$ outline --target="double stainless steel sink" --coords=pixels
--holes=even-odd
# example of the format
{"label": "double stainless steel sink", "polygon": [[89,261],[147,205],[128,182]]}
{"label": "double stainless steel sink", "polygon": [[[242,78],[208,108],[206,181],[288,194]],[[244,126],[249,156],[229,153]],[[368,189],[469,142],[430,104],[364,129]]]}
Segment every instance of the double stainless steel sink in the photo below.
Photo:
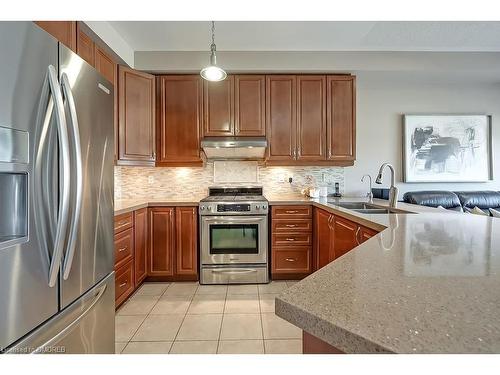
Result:
{"label": "double stainless steel sink", "polygon": [[329,202],[343,208],[355,211],[359,213],[368,214],[406,214],[411,212],[390,208],[381,207],[371,203],[359,202],[337,202],[333,201]]}

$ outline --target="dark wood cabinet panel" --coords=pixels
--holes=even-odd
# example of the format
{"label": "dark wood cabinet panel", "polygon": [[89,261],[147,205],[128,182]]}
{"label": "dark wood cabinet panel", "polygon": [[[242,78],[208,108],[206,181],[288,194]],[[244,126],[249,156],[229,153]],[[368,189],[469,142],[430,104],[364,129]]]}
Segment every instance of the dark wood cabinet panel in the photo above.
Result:
{"label": "dark wood cabinet panel", "polygon": [[234,135],[239,136],[265,136],[265,75],[236,75],[234,78],[234,98],[235,102],[234,107],[235,116],[234,121]]}
{"label": "dark wood cabinet panel", "polygon": [[271,214],[273,219],[308,219],[312,217],[312,206],[304,205],[282,205],[278,206],[271,206]]}
{"label": "dark wood cabinet panel", "polygon": [[147,208],[143,208],[135,211],[134,214],[134,260],[135,282],[135,288],[137,288],[147,276],[147,259],[148,237],[148,219]]}
{"label": "dark wood cabinet panel", "polygon": [[118,151],[119,155],[118,164],[129,165],[154,165],[155,156],[154,137],[155,99],[155,83],[154,76],[125,67],[119,66],[119,144]]}
{"label": "dark wood cabinet panel", "polygon": [[204,113],[203,136],[230,136],[234,135],[234,76],[228,76],[225,80],[218,82],[203,81],[203,107]]}
{"label": "dark wood cabinet panel", "polygon": [[120,268],[124,263],[133,258],[134,254],[134,233],[133,228],[129,228],[119,233],[114,236],[114,245],[115,265],[115,269]]}
{"label": "dark wood cabinet panel", "polygon": [[95,67],[95,49],[94,42],[91,37],[90,37],[77,26],[77,54],[83,59],[91,65]]}
{"label": "dark wood cabinet panel", "polygon": [[123,303],[134,291],[134,271],[133,260],[129,259],[126,263],[117,270],[115,276],[115,307],[117,307]]}
{"label": "dark wood cabinet panel", "polygon": [[355,111],[356,113],[355,76],[327,76],[327,136],[328,160],[337,161],[354,161],[356,156]]}
{"label": "dark wood cabinet panel", "polygon": [[268,142],[267,157],[267,161],[285,161],[289,162],[296,159],[296,76],[292,75],[267,75],[266,79],[266,133]]}
{"label": "dark wood cabinet panel", "polygon": [[197,239],[198,241],[197,226],[197,207],[176,207],[176,268],[175,273],[176,275],[197,276],[198,272]]}
{"label": "dark wood cabinet panel", "polygon": [[359,244],[357,239],[359,227],[356,223],[338,216],[335,216],[333,221],[334,227],[334,259],[337,259],[351,250]]}
{"label": "dark wood cabinet panel", "polygon": [[326,144],[325,140],[326,128],[326,76],[322,75],[305,75],[303,76],[297,76],[297,160],[310,160],[314,161],[326,159]]}
{"label": "dark wood cabinet panel", "polygon": [[372,229],[362,226],[360,226],[360,229],[358,235],[358,239],[361,244],[377,234],[378,232]]}
{"label": "dark wood cabinet panel", "polygon": [[129,212],[114,217],[114,232],[115,234],[120,232],[133,226],[133,213]]}
{"label": "dark wood cabinet panel", "polygon": [[174,276],[174,260],[175,238],[175,207],[149,208],[149,233],[148,276]]}
{"label": "dark wood cabinet panel", "polygon": [[96,44],[95,43],[94,54],[95,63],[94,65],[97,71],[102,74],[104,78],[105,78],[115,86],[117,72],[116,68],[116,64],[112,58],[106,51]]}
{"label": "dark wood cabinet panel", "polygon": [[171,76],[161,76],[157,78],[157,85],[158,113],[159,118],[157,132],[157,165],[162,166],[203,165],[200,156],[200,133],[202,110],[202,85],[201,78],[197,75],[173,75]]}
{"label": "dark wood cabinet panel", "polygon": [[302,343],[302,350],[303,354],[345,354],[345,353],[322,340],[310,334],[303,330]]}
{"label": "dark wood cabinet panel", "polygon": [[311,247],[275,248],[273,246],[272,259],[272,272],[274,275],[285,274],[300,274],[305,275],[311,273],[312,270],[311,265]]}
{"label": "dark wood cabinet panel", "polygon": [[317,270],[331,262],[334,258],[334,231],[332,222],[335,216],[324,210],[316,208],[314,210],[314,252],[313,257],[314,265],[314,269]]}
{"label": "dark wood cabinet panel", "polygon": [[272,233],[289,232],[292,230],[295,232],[311,232],[312,230],[313,223],[311,219],[272,219]]}
{"label": "dark wood cabinet panel", "polygon": [[77,34],[76,30],[77,28],[76,21],[34,21],[37,25],[53,36],[59,41],[64,44],[68,47],[75,52],[77,52]]}

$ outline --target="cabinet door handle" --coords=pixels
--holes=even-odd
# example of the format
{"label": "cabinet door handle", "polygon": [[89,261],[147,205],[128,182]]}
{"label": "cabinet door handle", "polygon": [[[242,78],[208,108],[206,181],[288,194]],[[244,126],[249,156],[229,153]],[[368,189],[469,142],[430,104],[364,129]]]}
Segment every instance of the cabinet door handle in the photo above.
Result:
{"label": "cabinet door handle", "polygon": [[297,213],[300,211],[294,210],[286,210],[288,211],[284,211],[289,214]]}
{"label": "cabinet door handle", "polygon": [[119,249],[118,252],[122,252],[128,249],[126,248],[128,247],[123,247]]}
{"label": "cabinet door handle", "polygon": [[119,288],[121,288],[127,285],[129,283],[127,282],[121,284],[120,283]]}
{"label": "cabinet door handle", "polygon": [[117,226],[120,226],[125,225],[129,222],[127,221],[121,221],[117,223]]}
{"label": "cabinet door handle", "polygon": [[295,241],[295,239],[293,238],[286,238],[286,241]]}
{"label": "cabinet door handle", "polygon": [[297,226],[298,225],[292,224],[287,224],[284,226],[291,228],[293,228]]}
{"label": "cabinet door handle", "polygon": [[357,245],[360,245],[359,234],[361,228],[358,226],[357,230],[355,234],[356,240]]}
{"label": "cabinet door handle", "polygon": [[290,262],[294,262],[297,260],[293,258],[285,258],[286,261]]}

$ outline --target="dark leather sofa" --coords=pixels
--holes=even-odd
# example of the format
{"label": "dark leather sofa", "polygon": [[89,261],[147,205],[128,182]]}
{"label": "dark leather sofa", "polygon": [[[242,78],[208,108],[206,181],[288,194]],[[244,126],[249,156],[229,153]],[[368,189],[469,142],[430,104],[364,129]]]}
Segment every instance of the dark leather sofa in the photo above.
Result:
{"label": "dark leather sofa", "polygon": [[458,191],[454,192],[448,191],[413,191],[411,192],[406,192],[403,196],[403,201],[407,203],[422,205],[432,207],[442,206],[444,208],[457,211],[467,211],[477,207],[479,208],[489,215],[489,207],[500,211],[500,192],[494,191]]}

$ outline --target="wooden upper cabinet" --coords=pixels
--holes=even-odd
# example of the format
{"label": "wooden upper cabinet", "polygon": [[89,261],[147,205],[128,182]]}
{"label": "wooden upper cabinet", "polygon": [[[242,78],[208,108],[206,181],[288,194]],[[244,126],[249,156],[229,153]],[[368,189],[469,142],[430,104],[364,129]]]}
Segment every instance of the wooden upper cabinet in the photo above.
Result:
{"label": "wooden upper cabinet", "polygon": [[149,241],[148,264],[148,276],[174,276],[175,228],[175,207],[162,207],[160,208],[149,208]]}
{"label": "wooden upper cabinet", "polygon": [[335,216],[333,221],[334,225],[334,259],[338,258],[351,250],[359,244],[358,236],[359,232],[359,225],[351,221],[338,216]]}
{"label": "wooden upper cabinet", "polygon": [[59,41],[64,44],[68,47],[75,52],[77,51],[77,38],[76,27],[77,29],[76,21],[34,21],[37,25],[53,36]]}
{"label": "wooden upper cabinet", "polygon": [[234,101],[235,99],[234,110],[235,115],[234,122],[234,135],[239,136],[265,136],[265,75],[236,75],[234,79]]}
{"label": "wooden upper cabinet", "polygon": [[297,160],[312,160],[314,161],[326,159],[326,144],[325,140],[326,128],[326,76],[322,75],[306,75],[297,77]]}
{"label": "wooden upper cabinet", "polygon": [[114,61],[112,57],[102,48],[95,43],[94,54],[94,61],[95,61],[94,65],[97,71],[105,78],[115,86],[116,81],[117,69],[117,65]]}
{"label": "wooden upper cabinet", "polygon": [[327,76],[327,144],[328,152],[327,159],[334,161],[354,161],[356,157],[356,145],[355,122],[356,105],[355,86],[355,76]]}
{"label": "wooden upper cabinet", "polygon": [[204,115],[203,136],[230,136],[234,135],[234,76],[228,76],[225,80],[218,82],[203,81],[203,101]]}
{"label": "wooden upper cabinet", "polygon": [[198,272],[197,245],[198,236],[197,231],[197,207],[176,207],[176,268],[175,275],[197,276]]}
{"label": "wooden upper cabinet", "polygon": [[125,67],[119,66],[119,124],[118,128],[119,136],[118,159],[117,163],[124,165],[154,165],[155,155],[154,139],[155,97],[155,81],[154,76]]}
{"label": "wooden upper cabinet", "polygon": [[137,288],[147,276],[147,256],[148,234],[148,221],[147,208],[145,208],[134,211],[134,238],[135,244],[134,248],[135,254],[134,253],[135,283],[135,288]]}
{"label": "wooden upper cabinet", "polygon": [[296,76],[292,75],[268,75],[266,78],[266,133],[268,142],[267,161],[293,161],[296,157]]}
{"label": "wooden upper cabinet", "polygon": [[186,165],[203,165],[200,156],[200,132],[202,113],[202,85],[201,78],[197,75],[168,75],[157,77],[157,114],[159,118],[157,128],[157,165],[173,166]]}
{"label": "wooden upper cabinet", "polygon": [[77,54],[88,63],[93,66],[95,66],[95,44],[91,37],[89,36],[78,26],[77,29]]}

